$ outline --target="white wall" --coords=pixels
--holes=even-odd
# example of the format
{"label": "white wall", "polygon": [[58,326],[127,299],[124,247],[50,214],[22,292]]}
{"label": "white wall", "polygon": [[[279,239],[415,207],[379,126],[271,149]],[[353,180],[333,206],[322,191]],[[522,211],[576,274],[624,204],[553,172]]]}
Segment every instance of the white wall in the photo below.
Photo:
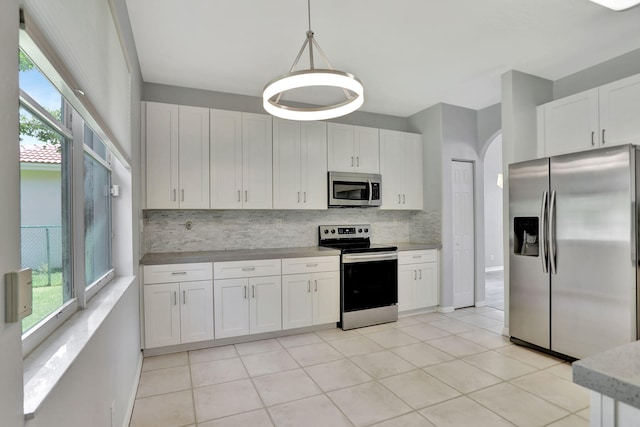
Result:
{"label": "white wall", "polygon": [[21,172],[21,225],[61,225],[61,174],[60,165],[54,165],[44,168],[23,163],[20,168]]}
{"label": "white wall", "polygon": [[5,323],[4,273],[20,269],[19,158],[18,111],[17,107],[18,93],[18,0],[5,0],[0,15],[0,192],[4,201],[0,204],[0,285],[0,361],[0,417],[3,427],[15,427],[23,425],[23,397],[21,331],[20,322],[12,323]]}
{"label": "white wall", "polygon": [[492,268],[502,267],[504,263],[503,256],[503,212],[502,189],[497,186],[497,175],[502,172],[502,136],[498,135],[491,144],[487,150],[484,157],[484,219],[485,241],[485,269]]}

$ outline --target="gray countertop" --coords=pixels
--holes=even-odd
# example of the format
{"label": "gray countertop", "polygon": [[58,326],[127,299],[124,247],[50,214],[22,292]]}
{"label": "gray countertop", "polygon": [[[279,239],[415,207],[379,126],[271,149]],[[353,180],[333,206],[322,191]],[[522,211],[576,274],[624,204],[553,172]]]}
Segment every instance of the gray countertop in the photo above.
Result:
{"label": "gray countertop", "polygon": [[586,358],[573,363],[573,382],[592,390],[640,409],[640,340]]}
{"label": "gray countertop", "polygon": [[[144,255],[140,262],[141,265],[155,265],[185,263],[233,261],[277,258],[288,258],[340,255],[338,250],[317,246],[310,247],[275,248],[259,249],[235,250],[203,251],[191,252],[176,252],[148,253]],[[438,249],[442,246],[438,244],[422,243],[402,243],[393,243],[400,251],[415,250]]]}

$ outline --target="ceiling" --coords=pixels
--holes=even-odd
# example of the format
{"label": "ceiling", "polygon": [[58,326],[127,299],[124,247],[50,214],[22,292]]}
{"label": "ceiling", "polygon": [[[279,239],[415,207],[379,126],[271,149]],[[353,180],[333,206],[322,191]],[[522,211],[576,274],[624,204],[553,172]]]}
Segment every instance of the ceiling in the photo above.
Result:
{"label": "ceiling", "polygon": [[[355,74],[365,86],[364,111],[406,117],[441,101],[477,110],[501,101],[501,74],[512,69],[555,80],[640,47],[640,7],[621,12],[614,12],[586,0],[314,0],[311,4],[311,27],[319,44],[335,68]],[[254,96],[260,96],[267,81],[288,72],[304,40],[308,24],[306,0],[126,0],[144,81],[149,82]],[[322,102],[313,92],[298,101]]]}

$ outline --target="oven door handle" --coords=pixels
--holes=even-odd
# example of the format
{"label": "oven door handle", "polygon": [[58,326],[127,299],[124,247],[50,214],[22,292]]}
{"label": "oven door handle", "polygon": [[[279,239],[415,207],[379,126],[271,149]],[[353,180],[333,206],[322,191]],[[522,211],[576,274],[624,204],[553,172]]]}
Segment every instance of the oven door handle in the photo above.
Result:
{"label": "oven door handle", "polygon": [[350,263],[367,262],[382,261],[393,260],[397,260],[398,256],[397,252],[379,252],[381,253],[365,254],[346,254],[342,256],[342,263],[345,264]]}

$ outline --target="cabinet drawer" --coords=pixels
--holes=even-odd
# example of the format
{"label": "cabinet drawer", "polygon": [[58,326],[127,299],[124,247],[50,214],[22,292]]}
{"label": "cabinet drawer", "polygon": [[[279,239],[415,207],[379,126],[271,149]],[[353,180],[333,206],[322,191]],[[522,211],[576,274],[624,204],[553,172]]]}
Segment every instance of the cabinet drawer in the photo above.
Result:
{"label": "cabinet drawer", "polygon": [[215,279],[237,278],[280,275],[281,273],[281,259],[267,259],[265,260],[237,261],[225,262],[215,262],[213,265]]}
{"label": "cabinet drawer", "polygon": [[420,250],[416,251],[403,251],[399,252],[398,259],[398,263],[399,265],[416,263],[435,262],[437,261],[437,250]]}
{"label": "cabinet drawer", "polygon": [[185,264],[151,265],[143,267],[144,277],[144,284],[166,283],[208,280],[212,280],[212,263],[187,263]]}
{"label": "cabinet drawer", "polygon": [[288,258],[282,259],[282,274],[291,274],[308,273],[332,271],[340,271],[339,256],[323,256],[321,257]]}

